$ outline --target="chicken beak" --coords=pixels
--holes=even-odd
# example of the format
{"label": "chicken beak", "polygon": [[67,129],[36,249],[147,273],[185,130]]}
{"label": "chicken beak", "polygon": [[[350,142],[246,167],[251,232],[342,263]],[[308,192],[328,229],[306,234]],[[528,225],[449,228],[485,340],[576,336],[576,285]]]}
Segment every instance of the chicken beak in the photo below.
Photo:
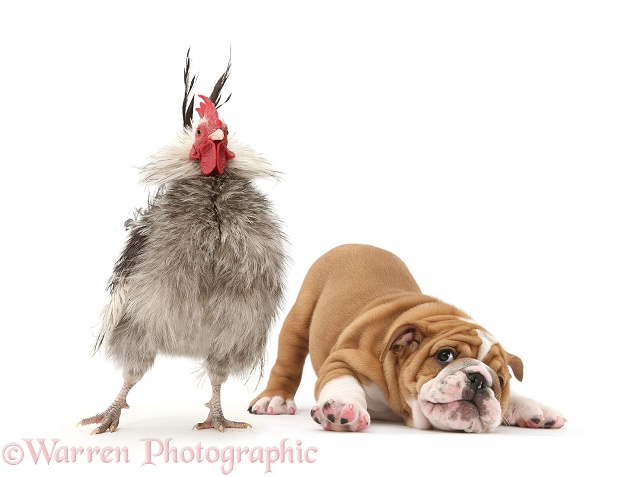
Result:
{"label": "chicken beak", "polygon": [[214,141],[219,141],[224,139],[224,133],[222,129],[216,129],[208,138]]}

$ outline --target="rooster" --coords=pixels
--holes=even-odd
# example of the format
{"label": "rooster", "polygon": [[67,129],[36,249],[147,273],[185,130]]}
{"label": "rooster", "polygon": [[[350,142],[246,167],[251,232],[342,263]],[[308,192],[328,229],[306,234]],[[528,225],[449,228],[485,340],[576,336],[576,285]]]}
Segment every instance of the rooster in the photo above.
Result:
{"label": "rooster", "polygon": [[212,387],[212,397],[206,405],[209,409],[206,420],[195,425],[195,429],[247,428],[249,424],[226,419],[223,414],[220,394],[221,386],[229,376],[247,376],[263,366],[267,338],[283,299],[285,267],[288,260],[285,250],[286,243],[280,222],[267,198],[252,181],[261,178],[277,178],[278,174],[254,151],[229,138],[227,125],[219,118],[221,92],[230,72],[231,60],[209,96],[199,95],[198,122],[193,124],[195,74],[191,75],[190,49],[188,50],[184,72],[183,127],[174,142],[160,149],[142,169],[142,182],[155,189],[145,210],[139,209],[125,225],[129,236],[108,283],[110,300],[102,312],[102,325],[95,344],[95,352],[102,348],[123,372],[124,383],[116,398],[105,411],[80,421],[79,425],[98,424],[91,434],[117,430],[122,410],[129,407],[126,400],[128,393],[152,366],[157,355],[184,356],[199,359]]}

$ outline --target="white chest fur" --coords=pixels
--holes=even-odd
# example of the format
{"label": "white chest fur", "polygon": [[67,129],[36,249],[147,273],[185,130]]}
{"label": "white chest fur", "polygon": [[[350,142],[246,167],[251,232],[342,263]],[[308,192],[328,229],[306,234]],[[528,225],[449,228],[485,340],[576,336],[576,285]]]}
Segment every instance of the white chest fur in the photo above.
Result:
{"label": "white chest fur", "polygon": [[402,421],[403,419],[392,411],[388,404],[384,394],[380,388],[375,383],[370,383],[367,385],[363,386],[366,396],[368,412],[369,412],[372,419],[394,421]]}

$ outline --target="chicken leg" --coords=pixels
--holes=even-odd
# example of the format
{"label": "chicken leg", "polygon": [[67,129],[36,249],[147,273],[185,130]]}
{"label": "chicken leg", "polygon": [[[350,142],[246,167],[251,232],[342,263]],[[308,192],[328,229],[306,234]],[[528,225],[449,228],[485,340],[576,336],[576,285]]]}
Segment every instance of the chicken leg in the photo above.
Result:
{"label": "chicken leg", "polygon": [[128,409],[129,407],[126,401],[126,397],[131,389],[137,381],[131,382],[125,381],[118,395],[111,405],[103,412],[91,417],[80,420],[76,426],[92,424],[100,424],[100,426],[94,429],[90,434],[99,434],[104,432],[109,429],[111,433],[115,431],[119,424],[121,412],[122,409]]}
{"label": "chicken leg", "polygon": [[198,423],[192,428],[197,430],[212,428],[224,432],[224,428],[248,428],[252,426],[244,422],[231,421],[225,418],[221,406],[221,401],[220,397],[221,385],[218,381],[211,380],[212,386],[212,399],[205,405],[210,408],[207,418],[204,422]]}

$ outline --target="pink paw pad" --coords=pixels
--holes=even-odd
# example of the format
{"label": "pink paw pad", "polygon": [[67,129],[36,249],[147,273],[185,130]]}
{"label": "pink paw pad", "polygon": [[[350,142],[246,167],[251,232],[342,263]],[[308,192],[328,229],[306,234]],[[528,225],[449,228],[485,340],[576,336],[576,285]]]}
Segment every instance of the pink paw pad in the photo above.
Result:
{"label": "pink paw pad", "polygon": [[316,405],[311,411],[311,415],[312,419],[326,430],[333,431],[360,431],[366,429],[370,422],[370,418],[367,412],[354,403],[343,403],[333,399],[329,399],[322,407]]}

